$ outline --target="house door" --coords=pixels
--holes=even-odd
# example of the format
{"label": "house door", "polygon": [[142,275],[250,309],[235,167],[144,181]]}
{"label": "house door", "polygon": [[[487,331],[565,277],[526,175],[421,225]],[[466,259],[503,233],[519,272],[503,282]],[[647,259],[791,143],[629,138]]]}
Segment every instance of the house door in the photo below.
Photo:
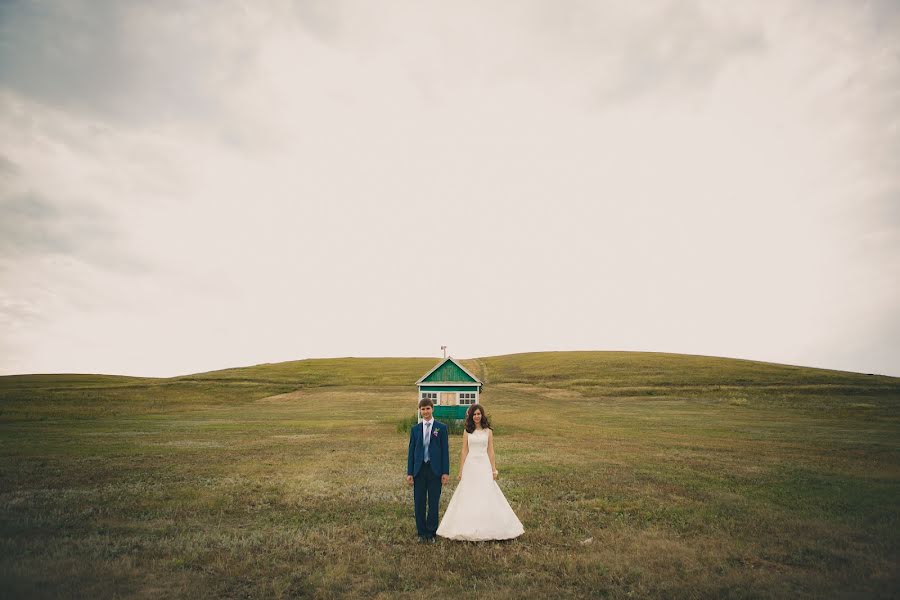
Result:
{"label": "house door", "polygon": [[452,406],[456,405],[456,394],[452,393],[442,392],[440,395],[440,406]]}

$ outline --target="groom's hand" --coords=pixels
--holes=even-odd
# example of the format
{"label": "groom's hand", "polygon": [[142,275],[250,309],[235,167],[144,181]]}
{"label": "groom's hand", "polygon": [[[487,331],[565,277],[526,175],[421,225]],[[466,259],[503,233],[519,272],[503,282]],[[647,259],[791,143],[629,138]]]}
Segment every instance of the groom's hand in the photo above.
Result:
{"label": "groom's hand", "polygon": [[449,481],[449,476],[448,474],[444,474],[443,476],[442,474],[441,481],[442,485],[446,485]]}
{"label": "groom's hand", "polygon": [[406,481],[408,485],[413,485],[413,476],[411,475],[407,475],[406,477]]}

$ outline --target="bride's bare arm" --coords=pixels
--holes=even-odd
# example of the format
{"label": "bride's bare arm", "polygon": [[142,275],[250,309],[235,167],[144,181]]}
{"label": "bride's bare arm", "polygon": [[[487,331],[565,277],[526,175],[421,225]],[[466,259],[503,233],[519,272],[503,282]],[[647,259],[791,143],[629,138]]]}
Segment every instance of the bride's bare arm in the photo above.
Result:
{"label": "bride's bare arm", "polygon": [[460,463],[458,475],[458,480],[462,479],[461,478],[464,463],[466,459],[468,452],[468,437],[465,431],[462,433],[463,441],[461,452]]}
{"label": "bride's bare arm", "polygon": [[490,461],[492,469],[494,479],[497,479],[498,473],[495,462],[494,450],[493,439],[493,431],[490,429],[488,429],[488,446],[487,451]]}

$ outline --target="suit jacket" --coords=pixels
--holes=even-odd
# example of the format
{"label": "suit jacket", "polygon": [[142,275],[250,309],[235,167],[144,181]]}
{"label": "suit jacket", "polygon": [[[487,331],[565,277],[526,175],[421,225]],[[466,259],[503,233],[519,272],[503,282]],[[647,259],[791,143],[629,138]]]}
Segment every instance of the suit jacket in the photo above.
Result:
{"label": "suit jacket", "polygon": [[[450,468],[449,459],[449,433],[445,424],[434,420],[431,432],[431,439],[429,445],[430,466],[436,475],[449,475]],[[417,476],[424,462],[424,451],[423,432],[424,422],[421,422],[411,428],[409,445],[407,475]]]}

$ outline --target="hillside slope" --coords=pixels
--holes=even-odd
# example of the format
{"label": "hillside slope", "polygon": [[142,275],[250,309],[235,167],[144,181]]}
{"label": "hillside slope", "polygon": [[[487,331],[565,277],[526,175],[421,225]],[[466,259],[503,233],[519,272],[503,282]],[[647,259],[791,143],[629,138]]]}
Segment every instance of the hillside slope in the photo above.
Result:
{"label": "hillside slope", "polygon": [[[487,384],[520,383],[570,388],[586,392],[619,388],[736,386],[740,387],[819,386],[876,391],[900,391],[900,378],[719,357],[642,352],[582,351],[524,353],[459,360],[463,365]],[[170,378],[147,378],[107,375],[16,375],[0,377],[0,390],[27,387],[49,388],[165,385],[180,382],[215,383],[275,384],[300,387],[343,386],[410,386],[442,359],[436,358],[349,358],[309,359],[226,369]]]}
{"label": "hillside slope", "polygon": [[[552,352],[477,358],[462,363],[486,382],[482,399],[496,436],[499,483],[527,532],[514,542],[475,544],[440,542],[428,547],[416,545],[411,492],[405,481],[410,422],[416,397],[414,382],[438,362],[433,358],[325,359],[268,364],[167,379],[149,379],[86,375],[0,377],[0,586],[12,597],[108,597],[373,597],[472,596],[474,581],[495,600],[535,597],[749,598],[899,597],[900,538],[900,379],[710,357],[622,352]],[[451,438],[451,486],[458,485],[460,437]],[[424,563],[440,565],[421,583]],[[452,493],[441,496],[444,512]]]}

